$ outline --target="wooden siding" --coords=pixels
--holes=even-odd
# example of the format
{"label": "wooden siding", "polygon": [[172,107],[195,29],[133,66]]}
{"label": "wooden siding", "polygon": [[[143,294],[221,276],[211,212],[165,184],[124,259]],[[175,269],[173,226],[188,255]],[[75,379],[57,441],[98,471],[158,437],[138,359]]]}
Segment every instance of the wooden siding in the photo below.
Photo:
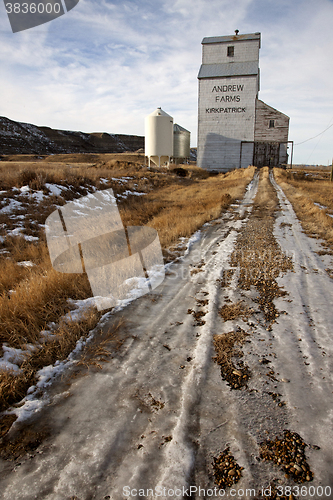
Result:
{"label": "wooden siding", "polygon": [[[237,40],[230,42],[219,43],[203,45],[203,51],[202,64],[235,63],[249,61],[259,61],[259,51],[260,39],[257,40],[243,41]],[[228,46],[234,46],[234,56],[228,56]]]}

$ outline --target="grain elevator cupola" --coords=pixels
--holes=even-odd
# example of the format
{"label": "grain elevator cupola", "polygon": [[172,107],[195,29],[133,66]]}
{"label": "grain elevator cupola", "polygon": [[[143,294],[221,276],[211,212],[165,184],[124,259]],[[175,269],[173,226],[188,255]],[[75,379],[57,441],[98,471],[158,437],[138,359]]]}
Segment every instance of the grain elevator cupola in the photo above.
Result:
{"label": "grain elevator cupola", "polygon": [[224,172],[229,170],[254,164],[259,167],[266,165],[275,166],[288,163],[287,151],[289,122],[289,117],[266,104],[258,98],[260,86],[259,51],[261,44],[261,33],[243,34],[235,29],[235,35],[204,38],[202,42],[202,64],[198,75],[199,85],[198,129],[198,165],[202,168]]}

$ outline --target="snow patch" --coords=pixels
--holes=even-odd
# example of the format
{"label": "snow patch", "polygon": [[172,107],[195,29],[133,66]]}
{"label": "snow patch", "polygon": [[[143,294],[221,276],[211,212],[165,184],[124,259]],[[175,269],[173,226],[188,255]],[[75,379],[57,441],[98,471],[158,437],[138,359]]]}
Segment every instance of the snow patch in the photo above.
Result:
{"label": "snow patch", "polygon": [[8,205],[7,204],[4,208],[0,209],[0,213],[5,214],[9,214],[15,210],[21,209],[22,205],[22,203],[16,200],[12,199],[11,199]]}
{"label": "snow patch", "polygon": [[61,196],[63,190],[67,190],[67,187],[60,185],[55,184],[45,183],[46,188],[53,194],[51,195],[60,196]]}
{"label": "snow patch", "polygon": [[45,196],[43,192],[44,191],[37,191],[33,193],[32,196],[35,200],[36,201],[39,203],[43,201],[45,197]]}
{"label": "snow patch", "polygon": [[27,349],[25,350],[13,348],[3,344],[2,348],[4,353],[4,354],[0,359],[0,370],[5,370],[14,371],[17,375],[21,371],[19,367],[23,362],[37,347],[30,345],[26,345]]}
{"label": "snow patch", "polygon": [[127,190],[122,194],[119,194],[115,195],[119,198],[121,198],[126,199],[129,195],[133,195],[140,196],[146,195],[147,194],[143,192],[139,192]]}
{"label": "snow patch", "polygon": [[17,262],[17,265],[24,267],[33,267],[36,265],[33,262],[29,261],[19,261],[21,262]]}

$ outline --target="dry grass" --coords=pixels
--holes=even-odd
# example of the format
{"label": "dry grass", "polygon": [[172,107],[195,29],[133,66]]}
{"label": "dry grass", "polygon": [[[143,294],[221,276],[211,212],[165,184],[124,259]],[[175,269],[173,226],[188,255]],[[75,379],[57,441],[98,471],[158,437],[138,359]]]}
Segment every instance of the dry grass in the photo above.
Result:
{"label": "dry grass", "polygon": [[71,185],[78,189],[81,185],[89,184],[100,188],[100,177],[104,177],[110,176],[111,172],[113,177],[117,177],[123,175],[135,175],[140,171],[144,158],[139,155],[106,154],[102,155],[84,154],[71,154],[67,155],[53,155],[36,161],[34,156],[28,155],[21,155],[11,156],[3,159],[0,164],[0,190],[28,185],[33,189],[39,190],[44,189],[46,183],[53,183],[66,185]]}
{"label": "dry grass", "polygon": [[162,191],[159,202],[164,204],[165,209],[154,216],[148,225],[155,228],[158,232],[162,247],[167,248],[176,242],[179,237],[188,237],[192,234],[206,222],[219,217],[221,211],[234,201],[243,195],[247,184],[252,179],[254,172],[254,166],[245,170],[222,174],[216,177],[204,179],[199,183],[184,188],[171,186]]}
{"label": "dry grass", "polygon": [[8,237],[6,241],[6,250],[9,252],[0,257],[0,300],[1,302],[1,297],[5,292],[7,293],[21,282],[30,280],[36,272],[36,268],[34,266],[26,267],[17,264],[26,261],[30,261],[41,270],[41,268],[45,269],[45,263],[50,264],[48,254],[46,243],[43,241],[37,245],[27,241],[23,237],[19,236],[17,237]]}
{"label": "dry grass", "polygon": [[250,308],[242,301],[237,302],[232,304],[226,304],[219,309],[219,313],[224,321],[233,320],[240,318],[245,321],[252,315],[254,311]]}
{"label": "dry grass", "polygon": [[[327,214],[333,213],[333,183],[329,182],[326,178],[320,179],[316,177],[306,176],[299,173],[295,174],[278,169],[274,169],[274,175],[276,180],[279,184],[292,204],[296,214],[300,221],[304,230],[310,235],[324,239],[329,247],[333,248],[333,218]],[[326,208],[320,208],[313,203],[318,203]]]}
{"label": "dry grass", "polygon": [[89,283],[85,275],[75,275],[57,272],[52,267],[43,272],[32,272],[30,278],[19,283],[11,295],[3,294],[0,298],[0,308],[1,312],[0,323],[0,345],[4,342],[13,347],[19,348],[27,343],[34,343],[39,340],[40,331],[47,328],[48,323],[56,321],[70,310],[67,302],[67,298],[83,299],[91,295]]}
{"label": "dry grass", "polygon": [[[134,156],[96,155],[58,155],[37,162],[32,158],[24,162],[14,158],[0,164],[0,190],[28,185],[35,190],[47,190],[45,183],[55,183],[69,187],[62,197],[49,197],[47,202],[36,205],[27,203],[23,210],[27,217],[43,224],[46,218],[55,208],[54,204],[63,204],[69,200],[86,194],[94,187],[105,189],[111,187],[117,194],[133,188],[148,193],[140,197],[134,196],[121,200],[118,204],[124,225],[148,225],[157,229],[164,251],[182,236],[188,237],[206,222],[215,218],[235,199],[242,197],[246,186],[253,176],[254,167],[212,177],[207,172],[192,166],[181,167],[185,170],[181,178],[177,172],[144,168]],[[0,408],[4,409],[24,396],[27,389],[32,384],[39,369],[67,356],[81,336],[86,336],[98,321],[99,315],[93,310],[83,321],[59,324],[61,317],[69,311],[68,299],[83,299],[91,296],[90,286],[86,275],[58,273],[51,266],[44,234],[39,231],[40,240],[36,243],[27,243],[23,237],[7,237],[1,246],[9,253],[0,256],[0,358],[3,342],[12,347],[25,349],[28,343],[38,347],[22,364],[20,375],[3,371],[0,376]],[[51,321],[59,325],[54,341],[40,345],[40,333]],[[82,365],[90,364],[89,358],[95,360],[98,365],[107,353],[104,346],[99,346],[95,356],[86,352],[82,359]],[[24,260],[32,261],[36,266],[29,268],[20,267],[17,263]],[[131,177],[123,187],[111,178]],[[2,213],[2,221],[10,229],[11,219]],[[108,179],[103,184],[101,178]]]}

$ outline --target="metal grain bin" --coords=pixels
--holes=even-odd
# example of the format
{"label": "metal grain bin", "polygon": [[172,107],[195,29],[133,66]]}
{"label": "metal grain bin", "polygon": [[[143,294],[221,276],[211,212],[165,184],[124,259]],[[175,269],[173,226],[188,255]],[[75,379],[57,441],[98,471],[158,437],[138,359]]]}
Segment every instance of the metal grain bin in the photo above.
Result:
{"label": "metal grain bin", "polygon": [[184,128],[177,124],[174,124],[173,129],[173,156],[176,164],[190,157],[190,132]]}

